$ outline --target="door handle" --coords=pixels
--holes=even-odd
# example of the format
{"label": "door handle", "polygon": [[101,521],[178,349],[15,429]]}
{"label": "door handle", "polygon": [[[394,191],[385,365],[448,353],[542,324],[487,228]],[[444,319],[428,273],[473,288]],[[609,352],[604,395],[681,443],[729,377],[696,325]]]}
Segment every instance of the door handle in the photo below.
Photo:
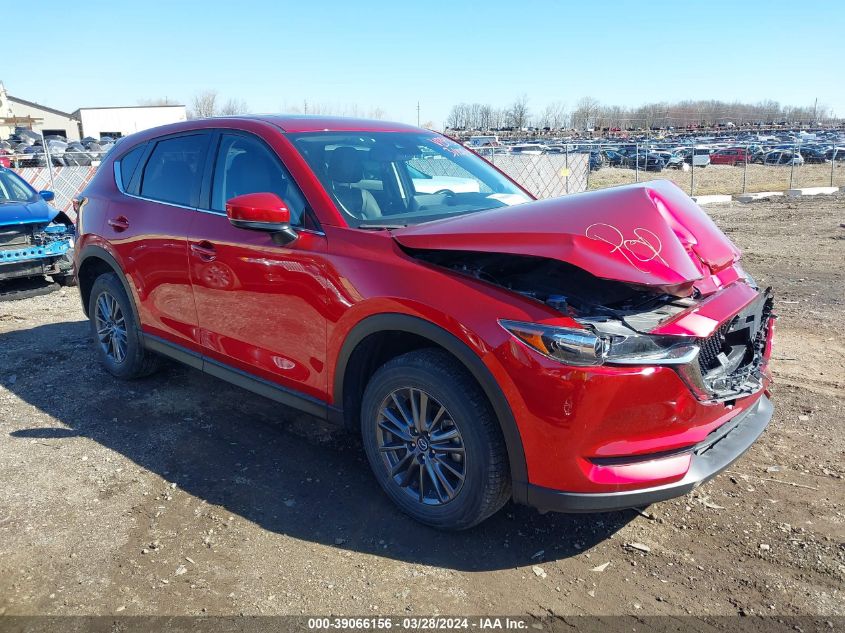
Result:
{"label": "door handle", "polygon": [[121,215],[115,218],[110,218],[108,221],[108,225],[112,227],[116,232],[120,232],[124,231],[129,228],[129,222],[126,217]]}
{"label": "door handle", "polygon": [[216,257],[216,251],[213,245],[207,241],[202,241],[190,245],[191,252],[204,261],[213,261]]}

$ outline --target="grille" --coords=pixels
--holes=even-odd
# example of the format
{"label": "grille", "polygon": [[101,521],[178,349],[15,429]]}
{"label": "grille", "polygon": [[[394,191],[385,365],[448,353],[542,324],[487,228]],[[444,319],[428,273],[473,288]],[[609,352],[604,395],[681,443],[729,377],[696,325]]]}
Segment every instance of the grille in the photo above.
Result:
{"label": "grille", "polygon": [[725,340],[725,336],[731,327],[733,321],[729,321],[721,326],[712,334],[708,338],[699,339],[700,350],[698,359],[701,372],[705,373],[719,366],[719,362],[717,357],[723,350]]}
{"label": "grille", "polygon": [[[750,393],[761,384],[759,371],[764,362],[763,357],[772,316],[773,300],[768,288],[758,300],[740,312],[732,319],[718,328],[710,337],[697,339],[700,348],[698,360],[704,387],[712,394]],[[724,353],[725,363],[720,362],[719,355]]]}
{"label": "grille", "polygon": [[0,250],[6,249],[19,248],[20,246],[29,244],[30,231],[26,228],[11,228],[0,227]]}

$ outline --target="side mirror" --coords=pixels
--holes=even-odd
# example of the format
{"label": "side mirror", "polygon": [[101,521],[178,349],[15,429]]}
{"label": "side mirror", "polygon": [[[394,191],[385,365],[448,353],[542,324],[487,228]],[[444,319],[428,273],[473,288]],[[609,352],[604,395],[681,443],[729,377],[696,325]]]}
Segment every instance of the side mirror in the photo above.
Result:
{"label": "side mirror", "polygon": [[43,191],[39,191],[39,194],[44,201],[49,202],[55,199],[55,195],[53,191],[45,190],[41,190]]}
{"label": "side mirror", "polygon": [[264,192],[246,194],[234,197],[226,202],[226,212],[231,224],[236,227],[251,230],[270,232],[275,243],[282,245],[288,244],[297,238],[297,233],[290,225],[290,211],[285,202],[274,193]]}

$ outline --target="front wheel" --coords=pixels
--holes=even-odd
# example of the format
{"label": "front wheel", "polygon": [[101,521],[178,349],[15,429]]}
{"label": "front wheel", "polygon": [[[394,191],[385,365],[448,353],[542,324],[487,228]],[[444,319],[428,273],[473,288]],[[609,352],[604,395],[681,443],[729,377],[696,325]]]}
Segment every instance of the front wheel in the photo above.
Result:
{"label": "front wheel", "polygon": [[375,373],[366,388],[362,405],[362,433],[365,450],[376,479],[395,504],[404,512],[420,522],[442,529],[457,530],[473,527],[500,509],[511,495],[506,446],[499,425],[483,392],[473,378],[456,359],[443,350],[425,349],[408,353],[389,361]]}

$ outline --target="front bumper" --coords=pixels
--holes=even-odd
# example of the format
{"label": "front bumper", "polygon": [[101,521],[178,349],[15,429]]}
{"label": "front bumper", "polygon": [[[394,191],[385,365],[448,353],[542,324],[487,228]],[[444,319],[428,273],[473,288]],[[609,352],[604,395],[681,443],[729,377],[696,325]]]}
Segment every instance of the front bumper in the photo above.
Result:
{"label": "front bumper", "polygon": [[689,470],[681,480],[664,485],[642,489],[603,493],[577,493],[560,491],[528,483],[525,503],[542,510],[565,512],[599,512],[646,506],[653,503],[684,495],[715,476],[744,454],[762,433],[771,419],[773,412],[771,401],[763,394],[754,405],[717,429],[701,442],[690,449],[692,454]]}

